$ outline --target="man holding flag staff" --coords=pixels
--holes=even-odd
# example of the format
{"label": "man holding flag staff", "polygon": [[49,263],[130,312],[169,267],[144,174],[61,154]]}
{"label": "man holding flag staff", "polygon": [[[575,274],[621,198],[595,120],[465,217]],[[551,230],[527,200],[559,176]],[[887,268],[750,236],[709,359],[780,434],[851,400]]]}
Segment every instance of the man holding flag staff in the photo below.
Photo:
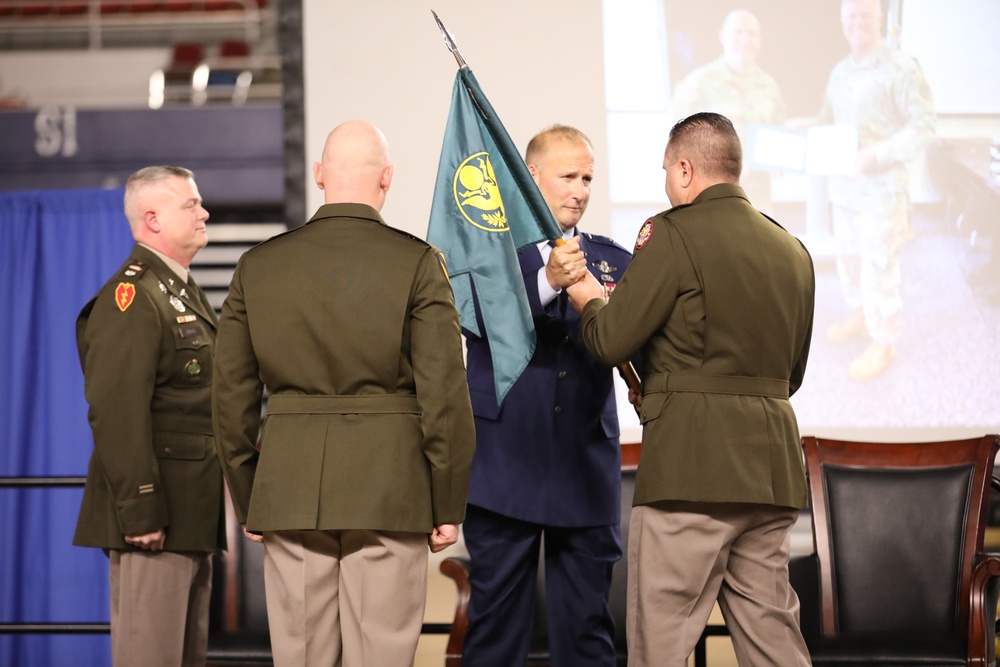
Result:
{"label": "man holding flag staff", "polygon": [[631,260],[628,252],[609,239],[580,232],[577,227],[589,201],[594,168],[593,148],[584,133],[568,126],[555,126],[537,135],[528,146],[525,162],[560,227],[565,244],[552,247],[546,241],[520,249],[518,260],[537,340],[531,361],[501,403],[494,390],[490,340],[466,331],[468,350],[467,364],[477,435],[464,537],[471,556],[469,623],[463,663],[471,666],[524,664],[528,654],[540,549],[544,539],[546,601],[551,660],[553,666],[615,665],[614,628],[608,605],[613,563],[620,559],[620,466],[619,429],[611,368],[598,364],[577,339],[578,316],[568,305],[565,289],[590,273],[610,292]]}
{"label": "man holding flag staff", "polygon": [[[589,201],[594,165],[592,142],[578,129],[557,125],[537,135],[528,146],[525,164],[446,28],[434,17],[459,66],[441,155],[427,238],[445,254],[467,347],[467,374],[478,440],[473,460],[464,536],[471,556],[469,622],[462,662],[467,667],[508,667],[526,662],[529,650],[540,550],[544,538],[546,602],[552,667],[615,665],[614,629],[608,603],[613,564],[620,559],[620,465],[619,430],[611,369],[596,362],[577,339],[578,317],[569,305],[565,288],[588,276],[611,292],[632,256],[609,239],[581,233],[576,229]],[[633,371],[622,365],[627,380],[637,385]]]}
{"label": "man holding flag staff", "polygon": [[789,582],[789,533],[806,501],[806,482],[796,417],[788,399],[802,384],[809,350],[815,295],[813,262],[803,244],[753,207],[740,186],[742,147],[732,123],[720,114],[701,112],[680,121],[671,129],[663,163],[666,193],[673,207],[645,221],[638,235],[632,267],[611,299],[589,276],[568,290],[571,306],[581,313],[580,334],[588,349],[606,363],[615,363],[641,350],[645,368],[641,401],[642,449],[629,528],[627,630],[630,667],[683,667],[698,640],[717,601],[722,610],[739,664],[805,667],[811,664],[798,622],[799,602]]}

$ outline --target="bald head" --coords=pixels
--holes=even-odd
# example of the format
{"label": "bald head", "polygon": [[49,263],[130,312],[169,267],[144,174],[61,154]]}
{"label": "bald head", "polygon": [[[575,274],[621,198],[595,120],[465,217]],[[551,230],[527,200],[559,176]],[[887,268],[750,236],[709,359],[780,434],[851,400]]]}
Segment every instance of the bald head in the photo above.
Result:
{"label": "bald head", "polygon": [[313,163],[314,180],[324,192],[325,203],[365,203],[378,210],[382,208],[391,180],[393,171],[386,139],[378,128],[368,122],[355,120],[343,123],[332,130],[326,140],[321,162]]}
{"label": "bald head", "polygon": [[725,18],[719,36],[723,49],[723,55],[728,65],[739,72],[755,63],[761,45],[760,28],[758,20],[751,12],[743,9],[732,10]]}

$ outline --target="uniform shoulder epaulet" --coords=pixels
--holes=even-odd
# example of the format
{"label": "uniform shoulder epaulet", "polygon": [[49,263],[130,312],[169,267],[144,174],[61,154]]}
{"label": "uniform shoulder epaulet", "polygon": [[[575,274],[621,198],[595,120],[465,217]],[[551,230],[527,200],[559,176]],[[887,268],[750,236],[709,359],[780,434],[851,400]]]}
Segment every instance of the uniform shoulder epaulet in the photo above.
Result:
{"label": "uniform shoulder epaulet", "polygon": [[261,241],[256,244],[251,248],[248,251],[259,246],[261,246],[287,235],[292,234],[304,228],[304,224],[303,226],[294,227],[273,235],[268,238]]}
{"label": "uniform shoulder epaulet", "polygon": [[605,236],[582,232],[585,237],[591,242],[619,249],[628,252],[627,250],[613,239],[609,237]]}
{"label": "uniform shoulder epaulet", "polygon": [[398,228],[386,224],[384,227],[389,230],[405,237],[417,242],[426,247],[432,247],[432,245],[424,239]]}
{"label": "uniform shoulder epaulet", "polygon": [[128,262],[121,268],[121,277],[128,279],[136,279],[144,273],[148,268],[146,264],[140,260],[131,257]]}
{"label": "uniform shoulder epaulet", "polygon": [[658,217],[667,218],[673,214],[674,214],[692,206],[692,203],[691,203],[677,205],[665,210],[658,214]]}
{"label": "uniform shoulder epaulet", "polygon": [[783,230],[787,231],[782,225],[773,218],[765,213],[758,211],[764,217],[772,223]]}

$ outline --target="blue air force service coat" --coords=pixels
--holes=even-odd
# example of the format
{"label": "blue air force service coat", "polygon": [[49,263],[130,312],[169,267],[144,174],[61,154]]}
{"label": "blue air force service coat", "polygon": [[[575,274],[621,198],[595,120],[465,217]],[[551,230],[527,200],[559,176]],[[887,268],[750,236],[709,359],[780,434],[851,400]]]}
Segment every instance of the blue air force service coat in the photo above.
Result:
{"label": "blue air force service coat", "polygon": [[[469,503],[520,520],[560,527],[615,525],[620,521],[620,462],[619,427],[611,368],[595,360],[578,339],[579,317],[569,305],[565,291],[542,307],[537,286],[537,272],[544,266],[539,248],[530,245],[519,252],[519,261],[537,336],[536,352],[500,406],[497,401],[488,339],[467,332],[467,373],[476,426],[477,447],[472,466]],[[608,238],[580,232],[580,247],[586,255],[588,270],[611,291],[617,285],[630,261],[629,252]]]}

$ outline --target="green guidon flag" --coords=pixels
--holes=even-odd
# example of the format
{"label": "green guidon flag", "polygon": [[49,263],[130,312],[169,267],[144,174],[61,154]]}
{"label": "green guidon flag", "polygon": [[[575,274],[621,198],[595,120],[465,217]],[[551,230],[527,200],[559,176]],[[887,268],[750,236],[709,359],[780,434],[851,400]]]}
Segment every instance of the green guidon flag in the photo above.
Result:
{"label": "green guidon flag", "polygon": [[[516,252],[527,245],[561,237],[561,232],[521,157],[468,66],[457,72],[439,165],[427,236],[427,240],[444,252],[462,326],[471,333],[489,339],[497,399],[501,402],[530,360],[535,348],[534,329]],[[478,299],[482,320],[478,323],[473,303],[473,288]]]}

